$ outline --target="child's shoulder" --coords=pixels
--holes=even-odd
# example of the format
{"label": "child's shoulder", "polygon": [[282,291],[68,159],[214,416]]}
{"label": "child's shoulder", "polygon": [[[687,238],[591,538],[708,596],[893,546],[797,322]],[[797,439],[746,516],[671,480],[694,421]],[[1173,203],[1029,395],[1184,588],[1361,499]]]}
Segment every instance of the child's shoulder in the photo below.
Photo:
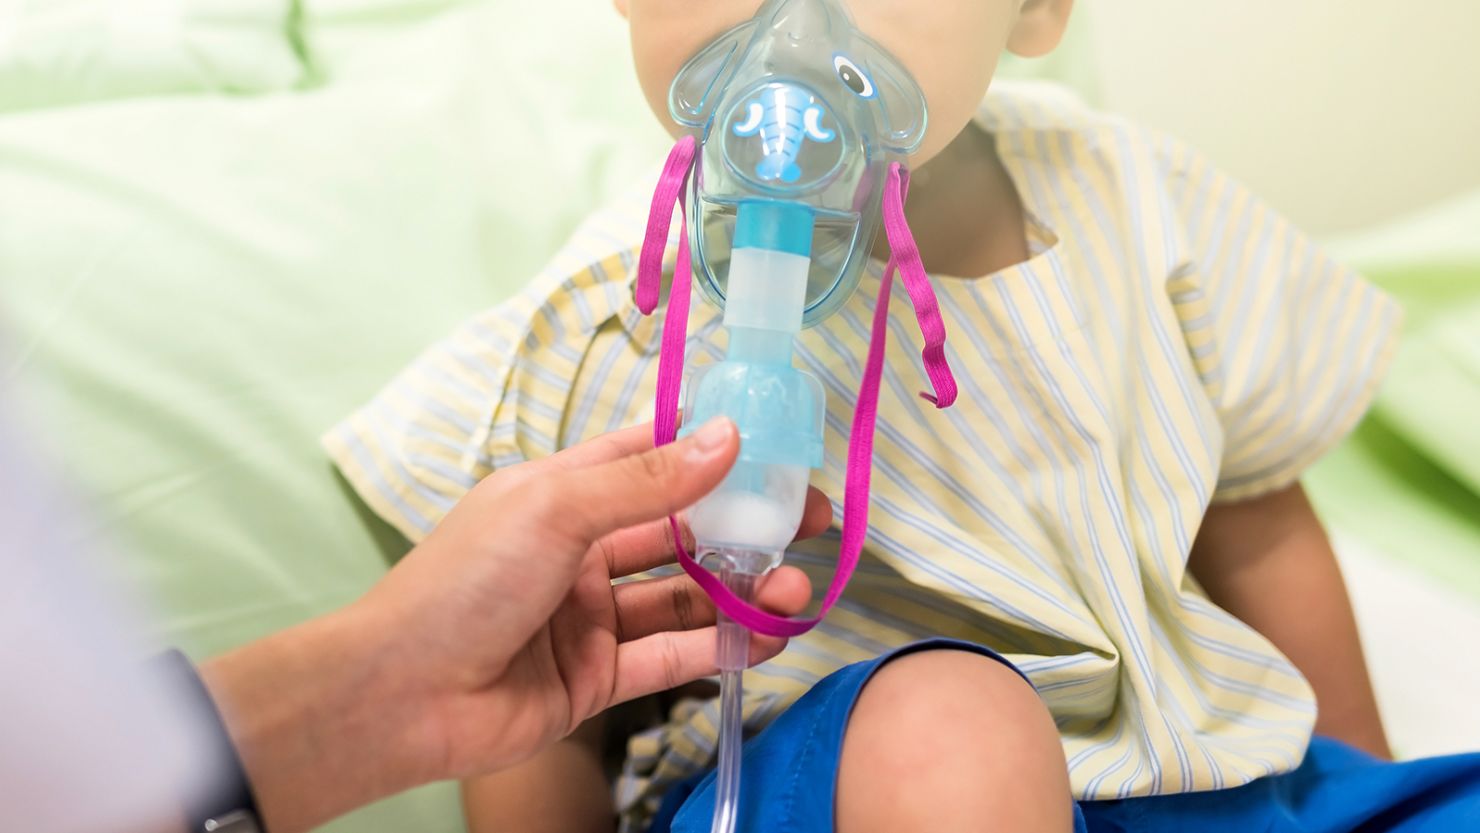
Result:
{"label": "child's shoulder", "polygon": [[[1286,218],[1268,207],[1244,184],[1178,138],[1120,115],[1097,110],[1067,88],[1046,82],[1009,82],[994,86],[977,112],[976,123],[990,135],[1031,219],[1046,225],[1066,256],[1078,253],[1102,270],[1113,270],[1151,282],[1141,289],[1163,286],[1174,277],[1197,271],[1224,273],[1240,263],[1239,249],[1266,234],[1276,236],[1301,254],[1314,247]],[[1225,228],[1241,228],[1242,234],[1225,241]]]}
{"label": "child's shoulder", "polygon": [[1121,192],[1152,188],[1177,188],[1192,174],[1208,167],[1208,161],[1178,138],[1118,114],[1095,108],[1069,87],[1044,81],[1006,81],[996,83],[977,111],[976,123],[997,138],[999,151],[1076,182]]}
{"label": "child's shoulder", "polygon": [[1123,115],[1100,109],[1087,101],[1079,92],[1058,83],[1042,81],[1009,80],[996,82],[977,110],[977,122],[994,134],[1018,137],[1022,140],[1059,137],[1077,138],[1098,147],[1112,147],[1118,142],[1131,142],[1162,151],[1175,142],[1170,137]]}

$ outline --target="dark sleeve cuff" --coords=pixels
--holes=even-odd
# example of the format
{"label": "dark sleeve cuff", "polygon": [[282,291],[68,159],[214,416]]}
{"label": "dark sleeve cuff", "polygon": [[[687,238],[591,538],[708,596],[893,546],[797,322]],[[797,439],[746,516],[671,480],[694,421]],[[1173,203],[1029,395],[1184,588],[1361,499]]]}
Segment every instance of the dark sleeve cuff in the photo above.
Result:
{"label": "dark sleeve cuff", "polygon": [[180,707],[186,710],[185,717],[198,737],[198,747],[206,757],[199,767],[206,776],[198,780],[194,794],[185,797],[183,804],[190,833],[252,833],[263,830],[257,805],[242,762],[218,708],[192,663],[181,651],[171,649],[150,661],[157,675],[180,700]]}

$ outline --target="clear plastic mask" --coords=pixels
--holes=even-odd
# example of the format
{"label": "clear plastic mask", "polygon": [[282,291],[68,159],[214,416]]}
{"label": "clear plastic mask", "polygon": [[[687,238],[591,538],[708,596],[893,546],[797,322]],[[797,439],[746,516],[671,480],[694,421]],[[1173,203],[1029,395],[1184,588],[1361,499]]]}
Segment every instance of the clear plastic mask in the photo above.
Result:
{"label": "clear plastic mask", "polygon": [[814,216],[803,324],[809,327],[837,310],[858,286],[880,225],[882,197],[889,165],[917,151],[927,128],[927,112],[923,93],[897,60],[857,29],[841,0],[767,0],[753,19],[725,33],[689,61],[677,75],[670,92],[670,113],[679,124],[694,131],[701,147],[688,192],[689,225],[697,279],[704,296],[723,309],[738,207],[747,200],[783,200],[806,206]]}

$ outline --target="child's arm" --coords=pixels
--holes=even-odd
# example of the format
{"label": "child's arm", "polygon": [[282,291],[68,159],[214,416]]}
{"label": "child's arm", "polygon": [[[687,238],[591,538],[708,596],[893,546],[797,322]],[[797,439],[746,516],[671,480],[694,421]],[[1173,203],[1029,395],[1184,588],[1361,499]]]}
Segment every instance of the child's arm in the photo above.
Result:
{"label": "child's arm", "polygon": [[1363,656],[1354,615],[1336,559],[1325,532],[1299,484],[1244,502],[1216,505],[1209,510],[1192,548],[1188,567],[1214,602],[1264,635],[1296,665],[1313,686],[1320,708],[1316,731],[1385,758],[1390,755]]}
{"label": "child's arm", "polygon": [[470,833],[611,833],[616,827],[610,789],[603,767],[604,716],[599,716],[582,725],[576,732],[520,765],[496,774],[465,781],[463,785],[463,805]]}

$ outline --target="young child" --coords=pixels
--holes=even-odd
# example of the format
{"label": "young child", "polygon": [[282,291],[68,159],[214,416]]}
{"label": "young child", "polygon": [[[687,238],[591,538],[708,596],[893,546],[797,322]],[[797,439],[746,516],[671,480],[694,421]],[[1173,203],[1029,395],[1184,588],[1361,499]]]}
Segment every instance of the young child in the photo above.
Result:
{"label": "young child", "polygon": [[[753,830],[999,830],[1350,830],[1373,818],[1395,829],[1426,812],[1457,830],[1477,810],[1476,759],[1391,765],[1348,602],[1331,548],[1297,481],[1302,471],[1346,433],[1366,409],[1392,349],[1400,315],[1394,305],[1187,147],[1043,89],[988,87],[1003,48],[1028,57],[1048,53],[1061,37],[1073,0],[851,0],[854,22],[908,67],[929,100],[930,128],[916,157],[907,211],[943,312],[960,401],[938,412],[915,395],[924,378],[907,303],[895,303],[880,400],[868,545],[852,586],[826,622],[747,677],[747,725],[770,728],[748,750],[742,825]],[[650,416],[661,322],[638,312],[631,286],[652,183],[592,218],[523,295],[476,318],[429,351],[325,440],[337,464],[372,508],[416,540],[482,476]],[[602,727],[594,725],[522,768],[467,786],[472,830],[577,833],[610,829],[613,815],[600,750]],[[711,794],[693,781],[713,764],[715,704],[690,697],[672,707],[661,726],[632,738],[617,790],[620,812],[638,830],[669,797],[652,830],[708,830]],[[798,361],[828,387],[826,463],[813,482],[836,499],[842,495],[849,426],[883,267],[877,261],[847,306],[798,338]],[[656,114],[668,126],[667,89],[682,63],[726,29],[754,15],[762,0],[616,0],[630,22],[637,74]],[[718,312],[696,306],[687,343],[694,359],[723,356]],[[837,536],[788,556],[826,587]]]}

